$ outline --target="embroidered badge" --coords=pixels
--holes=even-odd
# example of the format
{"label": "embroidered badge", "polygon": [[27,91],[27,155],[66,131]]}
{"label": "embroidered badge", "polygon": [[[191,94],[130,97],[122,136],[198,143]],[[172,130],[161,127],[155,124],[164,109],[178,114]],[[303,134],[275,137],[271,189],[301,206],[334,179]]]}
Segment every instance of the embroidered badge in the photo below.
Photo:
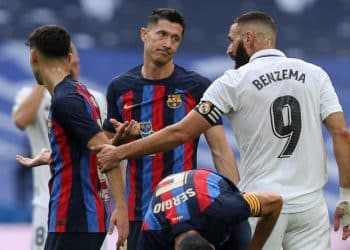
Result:
{"label": "embroidered badge", "polygon": [[180,107],[182,103],[181,94],[169,94],[168,97],[167,102],[167,106],[170,108],[175,109]]}

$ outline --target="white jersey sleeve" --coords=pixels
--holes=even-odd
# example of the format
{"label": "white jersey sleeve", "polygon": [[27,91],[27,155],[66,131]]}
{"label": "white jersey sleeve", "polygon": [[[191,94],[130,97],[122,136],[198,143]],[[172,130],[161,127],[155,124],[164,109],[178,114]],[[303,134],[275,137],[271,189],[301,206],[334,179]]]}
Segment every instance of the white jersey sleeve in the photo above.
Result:
{"label": "white jersey sleeve", "polygon": [[335,112],[339,112],[343,111],[339,103],[338,97],[336,93],[329,77],[327,73],[322,70],[321,73],[322,74],[321,79],[323,79],[321,83],[320,104],[320,112],[322,121],[326,119],[329,115]]}
{"label": "white jersey sleeve", "polygon": [[209,101],[212,103],[224,113],[227,114],[237,109],[238,102],[238,98],[236,90],[236,83],[239,76],[239,72],[232,70],[228,70],[220,77],[213,82],[206,91],[202,97],[202,101]]}

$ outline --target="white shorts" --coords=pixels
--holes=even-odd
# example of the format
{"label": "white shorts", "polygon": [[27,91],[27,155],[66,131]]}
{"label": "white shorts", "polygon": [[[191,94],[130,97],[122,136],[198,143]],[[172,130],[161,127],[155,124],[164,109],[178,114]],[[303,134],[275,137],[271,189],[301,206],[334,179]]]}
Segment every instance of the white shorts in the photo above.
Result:
{"label": "white shorts", "polygon": [[[305,211],[296,213],[281,213],[271,234],[264,246],[262,250],[281,250],[283,246],[283,250],[330,250],[330,225],[328,211],[325,200],[321,199],[315,206]],[[253,232],[254,232],[258,218],[250,218],[249,221]]]}
{"label": "white shorts", "polygon": [[32,232],[31,249],[34,250],[43,250],[45,245],[45,241],[47,236],[47,227],[48,221],[47,223],[48,217],[48,209],[38,205],[34,205],[33,207],[32,222]]}

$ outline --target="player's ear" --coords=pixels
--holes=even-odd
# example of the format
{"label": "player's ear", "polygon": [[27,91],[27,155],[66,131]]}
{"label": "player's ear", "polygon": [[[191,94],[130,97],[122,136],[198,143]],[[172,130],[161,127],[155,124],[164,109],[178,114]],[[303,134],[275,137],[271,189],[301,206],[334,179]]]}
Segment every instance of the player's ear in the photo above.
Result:
{"label": "player's ear", "polygon": [[141,27],[140,32],[140,36],[142,41],[145,42],[146,36],[148,32],[148,29],[145,27]]}
{"label": "player's ear", "polygon": [[37,50],[32,48],[31,50],[30,48],[30,64],[33,65],[37,65],[39,61],[39,57],[38,52]]}
{"label": "player's ear", "polygon": [[72,52],[69,52],[67,58],[69,66],[70,65],[72,61]]}

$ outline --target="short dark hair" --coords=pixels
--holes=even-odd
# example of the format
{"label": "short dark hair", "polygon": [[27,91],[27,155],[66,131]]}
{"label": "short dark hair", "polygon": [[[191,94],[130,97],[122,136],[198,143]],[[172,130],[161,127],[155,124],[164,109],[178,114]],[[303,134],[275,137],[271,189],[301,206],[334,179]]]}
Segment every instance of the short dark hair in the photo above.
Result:
{"label": "short dark hair", "polygon": [[68,55],[70,51],[70,46],[71,42],[69,33],[64,27],[56,25],[45,25],[37,28],[30,34],[26,44],[32,48],[38,49],[44,56],[51,57],[55,58],[64,57]]}
{"label": "short dark hair", "polygon": [[277,28],[275,23],[272,17],[262,12],[256,11],[251,11],[253,12],[248,12],[235,19],[234,19],[233,23],[244,24],[252,22],[259,22],[264,24],[270,27],[275,34],[277,32]]}
{"label": "short dark hair", "polygon": [[173,22],[178,24],[182,26],[183,30],[182,34],[184,34],[185,28],[185,23],[183,15],[178,11],[174,9],[168,8],[158,8],[154,10],[153,10],[151,15],[148,18],[148,25],[155,25],[159,22],[158,21],[164,19],[170,21],[168,22]]}
{"label": "short dark hair", "polygon": [[190,235],[184,238],[180,241],[178,249],[183,250],[213,250],[213,248],[210,242],[203,238],[202,236],[198,234],[193,234],[195,235]]}

